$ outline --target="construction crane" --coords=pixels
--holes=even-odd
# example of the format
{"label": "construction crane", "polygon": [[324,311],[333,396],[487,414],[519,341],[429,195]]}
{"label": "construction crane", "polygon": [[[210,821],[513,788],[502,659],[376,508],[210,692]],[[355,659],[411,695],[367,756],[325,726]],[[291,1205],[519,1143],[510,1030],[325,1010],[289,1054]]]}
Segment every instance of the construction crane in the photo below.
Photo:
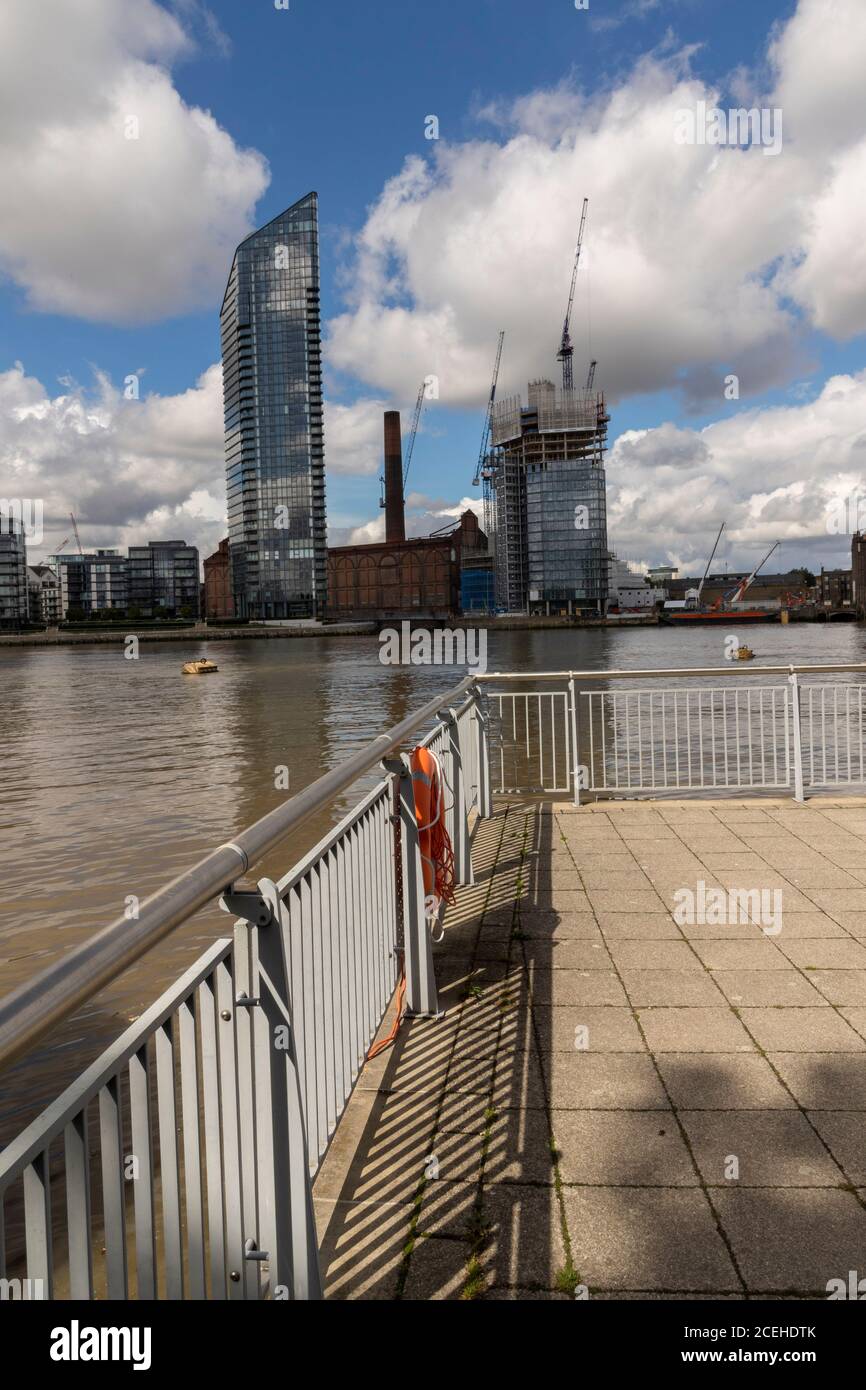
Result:
{"label": "construction crane", "polygon": [[718,534],[699,586],[695,598],[695,607],[699,607],[704,586],[723,531],[726,523],[723,521],[720,526]]}
{"label": "construction crane", "polygon": [[491,387],[486,410],[481,445],[475,472],[472,482],[473,486],[478,486],[481,477],[490,472],[485,467],[485,463],[488,453],[493,409],[504,341],[505,331],[501,330],[499,336]]}
{"label": "construction crane", "polygon": [[404,493],[417,434],[423,407],[426,385],[426,381],[420,385],[416,401],[410,435],[405,458],[403,480]]}
{"label": "construction crane", "polygon": [[588,208],[588,198],[584,197],[583,205],[573,270],[567,309],[563,327],[561,344],[556,358],[562,363],[562,382],[564,391],[573,391],[573,346],[570,335],[570,324],[576,286],[577,275]]}
{"label": "construction crane", "polygon": [[586,385],[586,389],[588,392],[592,390],[597,366],[598,365],[597,360],[593,359],[590,364]]}
{"label": "construction crane", "polygon": [[730,603],[735,604],[741,601],[746,592],[753,582],[759,572],[776,549],[780,546],[780,542],[777,540],[770,549],[758,565],[748,577],[742,581],[730,597]]}
{"label": "construction crane", "polygon": [[74,534],[78,549],[79,555],[83,560],[84,554],[76,521],[73,513],[70,513]]}
{"label": "construction crane", "polygon": [[[416,400],[404,464],[403,479],[403,487],[404,493],[416,437],[423,406],[424,396],[426,385],[426,380],[420,386]],[[380,499],[379,504],[380,508],[385,508],[386,504],[385,497],[385,481],[384,473],[379,477],[380,487]]]}

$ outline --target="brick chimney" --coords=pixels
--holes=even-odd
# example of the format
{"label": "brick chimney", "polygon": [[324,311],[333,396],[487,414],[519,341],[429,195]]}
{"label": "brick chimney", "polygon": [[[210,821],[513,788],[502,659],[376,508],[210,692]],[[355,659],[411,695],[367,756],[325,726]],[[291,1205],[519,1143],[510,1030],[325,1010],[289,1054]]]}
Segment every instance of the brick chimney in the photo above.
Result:
{"label": "brick chimney", "polygon": [[386,543],[396,543],[405,541],[405,530],[403,484],[403,467],[400,416],[399,411],[386,411],[384,415],[384,462]]}

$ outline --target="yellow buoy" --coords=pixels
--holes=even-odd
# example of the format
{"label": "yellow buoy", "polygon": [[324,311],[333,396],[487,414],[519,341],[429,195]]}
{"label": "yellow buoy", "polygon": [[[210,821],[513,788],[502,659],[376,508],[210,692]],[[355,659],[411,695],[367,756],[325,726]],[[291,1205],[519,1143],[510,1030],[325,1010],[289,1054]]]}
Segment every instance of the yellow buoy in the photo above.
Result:
{"label": "yellow buoy", "polygon": [[219,668],[215,663],[207,659],[199,659],[182,664],[182,672],[185,674],[204,674],[217,672]]}

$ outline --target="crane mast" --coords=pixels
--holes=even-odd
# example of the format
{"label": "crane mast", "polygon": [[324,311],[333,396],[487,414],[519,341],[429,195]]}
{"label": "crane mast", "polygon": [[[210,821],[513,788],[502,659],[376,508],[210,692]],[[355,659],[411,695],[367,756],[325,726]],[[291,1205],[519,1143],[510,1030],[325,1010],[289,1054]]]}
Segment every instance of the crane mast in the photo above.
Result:
{"label": "crane mast", "polygon": [[735,592],[731,600],[731,604],[739,602],[769,558],[779,546],[780,542],[777,540],[748,578],[742,581]]}
{"label": "crane mast", "polygon": [[404,492],[408,475],[423,406],[426,382],[422,382],[417,396],[406,454],[404,466],[403,482]]}
{"label": "crane mast", "polygon": [[70,513],[74,533],[80,558],[83,558],[84,554],[76,521],[74,514]]}
{"label": "crane mast", "polygon": [[709,558],[697,592],[697,604],[699,607],[703,589],[725,525],[724,520],[720,527],[716,540]]}
{"label": "crane mast", "polygon": [[[423,406],[426,381],[420,385],[416,400],[404,464],[403,477],[402,481],[404,493]],[[379,477],[380,487],[380,495],[379,506],[384,509],[386,504],[385,499],[385,480],[384,473]]]}
{"label": "crane mast", "polygon": [[478,485],[481,477],[488,451],[491,428],[492,412],[494,404],[505,334],[504,329],[499,335],[497,350],[490,393],[487,405],[480,449],[475,472],[472,482],[474,487]]}
{"label": "crane mast", "polygon": [[562,382],[564,391],[573,391],[573,346],[570,335],[570,325],[576,286],[577,275],[588,208],[588,198],[584,197],[581,218],[567,309],[563,327],[561,342],[557,357],[562,365]]}

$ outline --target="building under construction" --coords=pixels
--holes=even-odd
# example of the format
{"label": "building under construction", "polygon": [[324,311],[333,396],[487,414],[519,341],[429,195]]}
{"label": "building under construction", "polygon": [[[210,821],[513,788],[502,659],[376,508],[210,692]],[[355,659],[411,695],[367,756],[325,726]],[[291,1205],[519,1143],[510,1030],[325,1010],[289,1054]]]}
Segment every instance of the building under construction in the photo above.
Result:
{"label": "building under construction", "polygon": [[483,481],[485,529],[493,542],[496,606],[507,612],[550,615],[605,615],[608,593],[608,560],[604,458],[609,420],[603,394],[594,390],[596,360],[591,361],[585,386],[575,388],[573,369],[574,351],[570,329],[589,200],[584,197],[567,306],[557,356],[562,368],[562,389],[546,378],[529,383],[527,405],[517,396],[495,400],[505,333],[500,333],[478,464],[473,483]]}
{"label": "building under construction", "polygon": [[490,453],[484,470],[486,503],[485,522],[495,538],[496,604],[505,611],[563,615],[604,614],[607,600],[608,560],[604,458],[609,420],[603,395],[589,387],[558,390],[549,379],[530,382],[526,406],[519,396],[501,399],[491,409]]}

